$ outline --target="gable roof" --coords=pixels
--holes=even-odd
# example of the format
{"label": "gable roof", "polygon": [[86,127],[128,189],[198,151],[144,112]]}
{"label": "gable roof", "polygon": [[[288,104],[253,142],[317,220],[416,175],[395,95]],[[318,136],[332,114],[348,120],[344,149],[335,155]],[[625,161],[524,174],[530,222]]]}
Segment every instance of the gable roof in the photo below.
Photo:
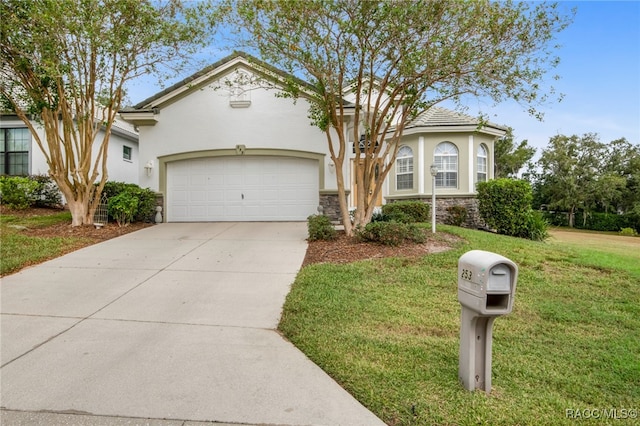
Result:
{"label": "gable roof", "polygon": [[207,84],[216,77],[227,70],[233,69],[236,65],[241,64],[264,77],[274,80],[280,78],[288,80],[293,80],[300,86],[309,90],[313,90],[313,87],[308,83],[290,74],[278,69],[251,55],[241,51],[236,51],[229,55],[221,59],[165,89],[140,102],[132,107],[128,107],[121,110],[121,112],[150,111],[155,109],[172,100],[176,97],[179,97],[200,87]]}

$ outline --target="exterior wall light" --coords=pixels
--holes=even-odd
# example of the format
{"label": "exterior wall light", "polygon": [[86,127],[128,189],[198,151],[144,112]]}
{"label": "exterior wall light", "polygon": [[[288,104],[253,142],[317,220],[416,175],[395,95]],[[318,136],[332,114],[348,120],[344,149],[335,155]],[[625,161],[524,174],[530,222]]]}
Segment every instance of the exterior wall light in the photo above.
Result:
{"label": "exterior wall light", "polygon": [[147,176],[151,176],[154,167],[154,163],[153,160],[149,160],[144,167]]}

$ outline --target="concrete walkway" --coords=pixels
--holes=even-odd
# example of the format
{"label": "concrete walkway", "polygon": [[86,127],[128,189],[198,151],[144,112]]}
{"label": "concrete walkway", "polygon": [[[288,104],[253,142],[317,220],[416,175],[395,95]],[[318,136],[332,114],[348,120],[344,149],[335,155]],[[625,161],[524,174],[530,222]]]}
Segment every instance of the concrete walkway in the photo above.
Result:
{"label": "concrete walkway", "polygon": [[0,424],[5,425],[197,425],[203,422],[280,425],[380,425],[384,424],[275,331],[285,298],[301,264],[306,250],[306,223],[208,223],[204,224],[162,224],[95,245],[3,278],[0,286],[1,308],[1,355]]}

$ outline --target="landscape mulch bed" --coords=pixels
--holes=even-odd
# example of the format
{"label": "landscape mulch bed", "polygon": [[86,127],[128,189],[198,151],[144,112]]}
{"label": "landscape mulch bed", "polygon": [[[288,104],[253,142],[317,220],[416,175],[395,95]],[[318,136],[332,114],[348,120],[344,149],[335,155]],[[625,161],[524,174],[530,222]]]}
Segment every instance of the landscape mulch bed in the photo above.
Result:
{"label": "landscape mulch bed", "polygon": [[303,264],[303,266],[316,263],[348,263],[361,260],[391,257],[416,258],[426,255],[445,251],[450,249],[460,238],[450,234],[438,233],[436,237],[428,235],[425,243],[418,244],[414,243],[406,243],[400,246],[390,246],[368,242],[360,242],[354,237],[348,236],[341,230],[336,239],[329,241],[310,241]]}
{"label": "landscape mulch bed", "polygon": [[[86,240],[78,248],[114,238],[126,234],[154,225],[150,223],[132,223],[124,226],[120,226],[116,223],[108,223],[100,228],[90,225],[72,227],[70,222],[61,223],[42,227],[22,229],[22,233],[26,235],[44,237],[76,237]],[[2,214],[23,217],[43,216],[57,214],[62,212],[62,210],[42,208],[31,208],[23,210],[10,210],[3,207]]]}

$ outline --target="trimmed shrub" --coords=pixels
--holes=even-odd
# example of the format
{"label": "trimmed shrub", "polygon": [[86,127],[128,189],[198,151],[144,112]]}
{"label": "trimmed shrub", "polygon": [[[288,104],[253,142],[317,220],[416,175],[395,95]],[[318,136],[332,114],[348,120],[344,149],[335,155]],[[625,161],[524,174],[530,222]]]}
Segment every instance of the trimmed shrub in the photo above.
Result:
{"label": "trimmed shrub", "polygon": [[626,228],[622,228],[619,232],[619,234],[626,236],[636,236],[639,234],[632,228],[628,227]]}
{"label": "trimmed shrub", "polygon": [[35,202],[35,193],[38,187],[38,183],[35,181],[27,177],[13,176],[0,176],[0,204],[10,208],[19,209],[26,209],[32,206]]}
{"label": "trimmed shrub", "polygon": [[57,185],[50,176],[43,175],[34,175],[29,178],[37,183],[37,187],[34,192],[35,206],[49,208],[60,208],[62,205],[62,195]]}
{"label": "trimmed shrub", "polygon": [[480,215],[487,224],[501,234],[536,240],[542,240],[546,238],[547,221],[541,215],[533,212],[531,205],[533,196],[530,184],[526,181],[504,178],[478,183],[477,187]]}
{"label": "trimmed shrub", "polygon": [[[155,192],[148,188],[144,189],[135,184],[120,182],[114,182],[110,181],[105,184],[102,194],[106,196],[109,200],[123,193],[127,193],[137,199],[137,206],[136,210],[133,214],[132,221],[148,222],[153,221],[155,214],[156,200],[156,196]],[[109,213],[113,219],[118,219]]]}
{"label": "trimmed shrub", "polygon": [[445,222],[449,225],[460,226],[466,222],[467,218],[467,209],[462,206],[457,205],[455,206],[451,206],[446,209],[448,213],[448,217],[447,217]]}
{"label": "trimmed shrub", "polygon": [[417,243],[422,243],[426,240],[425,231],[414,224],[392,221],[388,222],[372,222],[368,224],[363,228],[358,229],[355,234],[360,241],[376,242],[384,245],[397,246],[407,241]]}
{"label": "trimmed shrub", "polygon": [[331,240],[335,239],[337,235],[336,231],[328,217],[323,215],[312,215],[307,218],[308,222],[308,227],[309,241],[326,240]]}
{"label": "trimmed shrub", "polygon": [[119,194],[109,199],[108,206],[108,212],[117,222],[120,227],[129,223],[133,220],[138,209],[138,198],[132,193],[128,191],[124,191]]}
{"label": "trimmed shrub", "polygon": [[408,200],[404,201],[399,201],[387,204],[382,207],[382,214],[390,220],[403,223],[410,223],[429,222],[429,217],[430,205],[419,201]]}

